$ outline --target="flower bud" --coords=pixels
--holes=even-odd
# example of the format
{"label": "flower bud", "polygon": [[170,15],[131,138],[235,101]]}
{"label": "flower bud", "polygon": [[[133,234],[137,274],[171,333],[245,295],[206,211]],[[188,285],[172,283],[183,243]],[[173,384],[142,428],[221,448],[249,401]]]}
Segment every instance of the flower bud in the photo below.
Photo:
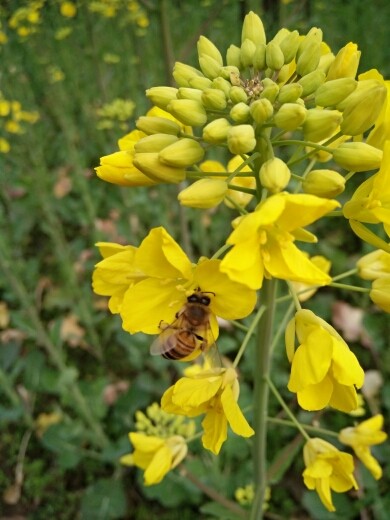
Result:
{"label": "flower bud", "polygon": [[224,118],[220,118],[213,121],[206,125],[203,129],[203,139],[209,143],[218,144],[226,142],[227,138],[227,132],[231,126],[228,120]]}
{"label": "flower bud", "polygon": [[197,48],[199,57],[205,55],[210,57],[217,62],[221,66],[223,66],[223,60],[220,52],[213,42],[208,39],[205,36],[201,35],[197,43]]}
{"label": "flower bud", "polygon": [[227,102],[226,97],[223,91],[218,89],[210,88],[204,90],[201,97],[204,107],[213,110],[222,110],[226,108]]}
{"label": "flower bud", "polygon": [[313,39],[309,43],[304,49],[304,50],[299,56],[296,67],[296,71],[298,75],[302,77],[317,69],[320,60],[321,54],[321,42]]}
{"label": "flower bud", "polygon": [[276,193],[282,191],[288,184],[290,180],[291,173],[286,163],[278,158],[274,157],[274,158],[268,160],[261,166],[259,175],[262,186],[271,192]]}
{"label": "flower bud", "polygon": [[338,127],[342,118],[342,113],[336,110],[315,109],[309,109],[306,114],[306,118],[303,127],[304,139],[308,141],[317,142],[332,136],[335,131]]}
{"label": "flower bud", "polygon": [[248,97],[244,89],[240,86],[232,86],[230,90],[229,95],[232,102],[236,104],[237,103],[243,102],[245,103],[247,101]]}
{"label": "flower bud", "polygon": [[253,102],[250,106],[250,112],[252,117],[256,123],[261,124],[265,123],[273,114],[273,105],[268,99],[264,98],[265,99],[260,99]]}
{"label": "flower bud", "polygon": [[384,251],[380,249],[377,249],[359,259],[356,265],[357,265],[359,272],[360,277],[366,280],[374,280],[381,277],[385,276],[390,275],[390,253]]}
{"label": "flower bud", "polygon": [[220,73],[219,75],[225,79],[230,81],[232,76],[232,74],[237,76],[238,78],[240,73],[240,72],[238,68],[234,66],[226,65],[228,66],[225,66],[220,69]]}
{"label": "flower bud", "polygon": [[304,98],[317,91],[318,88],[324,83],[326,76],[323,71],[317,69],[306,75],[301,78],[297,83],[302,86],[302,90],[301,97]]}
{"label": "flower bud", "polygon": [[378,117],[383,105],[386,100],[387,90],[384,84],[377,80],[373,79],[358,81],[357,89],[343,101],[343,119],[340,128],[344,134],[353,136],[361,134],[372,126]]}
{"label": "flower bud", "polygon": [[280,89],[277,97],[277,101],[281,104],[288,103],[292,103],[296,101],[301,95],[303,90],[302,86],[298,83],[292,83],[283,85]]}
{"label": "flower bud", "polygon": [[171,134],[160,134],[153,134],[145,137],[136,142],[134,146],[134,151],[137,153],[158,152],[164,148],[178,141],[178,137]]}
{"label": "flower bud", "polygon": [[256,141],[253,127],[247,124],[245,125],[239,125],[231,127],[228,132],[227,137],[228,147],[231,153],[239,155],[247,153],[253,150],[256,145]]}
{"label": "flower bud", "polygon": [[381,164],[383,153],[382,151],[372,146],[362,142],[348,142],[346,143],[342,143],[339,147],[332,151],[333,159],[342,167],[348,170],[355,171],[367,171],[379,168]]}
{"label": "flower bud", "polygon": [[245,103],[241,102],[234,105],[230,111],[230,115],[231,119],[237,123],[244,123],[248,121],[250,117],[250,107]]}
{"label": "flower bud", "polygon": [[309,31],[300,41],[296,55],[297,61],[303,53],[307,50],[317,46],[319,44],[321,44],[322,40],[323,34],[321,29],[316,27],[312,27]]}
{"label": "flower bud", "polygon": [[290,34],[290,32],[287,28],[283,27],[279,29],[272,39],[272,41],[279,45],[280,45],[284,38]]}
{"label": "flower bud", "polygon": [[178,168],[191,166],[203,159],[204,153],[203,147],[195,140],[187,138],[183,138],[168,146],[159,152],[158,156],[160,161],[164,164]]}
{"label": "flower bud", "polygon": [[200,56],[199,57],[199,64],[202,71],[204,75],[210,79],[213,79],[219,76],[220,74],[221,67],[220,63],[211,57],[207,55],[202,55]]}
{"label": "flower bud", "polygon": [[136,153],[134,156],[133,162],[136,167],[149,178],[156,182],[175,183],[179,183],[185,179],[185,170],[182,168],[176,168],[163,164],[159,159],[159,153]]}
{"label": "flower bud", "polygon": [[284,63],[289,63],[295,58],[300,42],[300,36],[298,31],[295,30],[286,35],[280,43],[280,47],[283,53],[284,57]]}
{"label": "flower bud", "polygon": [[263,82],[263,86],[264,88],[260,95],[260,98],[264,98],[269,100],[272,104],[275,101],[279,92],[279,88],[277,84],[272,80],[269,78],[264,78]]}
{"label": "flower bud", "polygon": [[390,275],[386,275],[376,279],[372,284],[372,289],[370,292],[370,297],[373,302],[380,308],[386,312],[390,314]]}
{"label": "flower bud", "polygon": [[188,82],[190,87],[196,89],[200,90],[204,90],[206,88],[210,88],[212,84],[212,82],[210,79],[203,76],[198,76],[191,78]]}
{"label": "flower bud", "polygon": [[295,103],[286,103],[280,107],[279,111],[275,114],[274,119],[274,124],[279,128],[290,131],[295,129],[302,125],[305,120],[306,116],[306,109],[299,104]]}
{"label": "flower bud", "polygon": [[202,90],[188,87],[180,87],[178,90],[177,95],[177,99],[189,99],[201,102]]}
{"label": "flower bud", "polygon": [[146,90],[146,95],[148,99],[150,99],[153,104],[165,110],[167,106],[172,99],[176,99],[176,97],[178,90],[177,88],[165,86],[158,87],[153,87]]}
{"label": "flower bud", "polygon": [[256,47],[256,50],[253,57],[253,66],[256,72],[257,71],[263,71],[266,67],[266,46],[265,44],[261,44]]}
{"label": "flower bud", "polygon": [[252,66],[253,64],[253,59],[256,51],[256,47],[255,43],[251,40],[247,39],[245,40],[244,40],[241,46],[240,60],[243,68],[247,68]]}
{"label": "flower bud", "polygon": [[140,130],[147,134],[154,134],[161,133],[166,134],[179,135],[181,129],[178,123],[170,119],[161,117],[145,116],[141,116],[136,122],[136,127]]}
{"label": "flower bud", "polygon": [[229,98],[229,94],[232,87],[231,83],[225,79],[221,77],[216,77],[212,82],[212,88],[214,88],[220,90],[225,93],[226,98]]}
{"label": "flower bud", "polygon": [[336,56],[332,64],[330,65],[327,76],[327,81],[342,78],[355,78],[357,71],[360,59],[361,52],[357,50],[357,45],[351,42],[350,42],[341,49]]}
{"label": "flower bud", "polygon": [[266,66],[272,70],[280,70],[284,63],[284,55],[278,44],[271,40],[266,46],[265,52],[266,60]]}
{"label": "flower bud", "polygon": [[146,137],[146,133],[139,131],[141,130],[133,130],[119,139],[118,140],[118,146],[120,151],[124,150],[133,152],[136,143],[145,137]]}
{"label": "flower bud", "polygon": [[306,193],[326,198],[334,198],[345,190],[345,178],[337,172],[332,170],[323,169],[321,170],[313,170],[307,174],[302,183],[302,190]]}
{"label": "flower bud", "polygon": [[234,45],[230,45],[228,49],[227,48],[226,59],[227,65],[232,65],[240,69],[241,65],[241,61],[240,58],[241,52],[240,48]]}
{"label": "flower bud", "polygon": [[356,79],[350,78],[341,78],[333,80],[327,81],[317,89],[315,96],[315,102],[317,106],[328,107],[336,106],[346,98],[356,89],[357,83]]}
{"label": "flower bud", "polygon": [[200,102],[194,100],[181,99],[177,100],[172,100],[170,104],[168,105],[167,110],[185,125],[194,126],[200,126],[204,125],[207,121],[207,115],[203,106]]}
{"label": "flower bud", "polygon": [[222,202],[228,189],[225,181],[218,179],[200,179],[180,192],[178,196],[178,199],[181,205],[201,209],[208,209],[216,206]]}
{"label": "flower bud", "polygon": [[122,186],[136,187],[139,186],[150,186],[155,184],[155,181],[146,176],[133,165],[133,154],[127,151],[120,151],[100,158],[100,166],[95,169],[97,176],[107,182]]}
{"label": "flower bud", "polygon": [[252,11],[251,11],[245,16],[242,28],[241,41],[242,43],[247,39],[253,42],[257,46],[266,43],[266,37],[264,27],[262,22],[259,16]]}
{"label": "flower bud", "polygon": [[173,76],[177,84],[181,87],[190,87],[189,80],[195,77],[203,77],[202,73],[197,69],[189,65],[180,62],[176,62],[173,69]]}

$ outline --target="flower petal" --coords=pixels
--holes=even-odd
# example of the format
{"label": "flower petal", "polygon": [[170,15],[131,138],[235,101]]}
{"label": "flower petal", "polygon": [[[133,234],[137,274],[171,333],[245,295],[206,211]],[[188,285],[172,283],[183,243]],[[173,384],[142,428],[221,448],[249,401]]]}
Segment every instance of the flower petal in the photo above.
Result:
{"label": "flower petal", "polygon": [[250,239],[234,246],[225,256],[221,263],[220,270],[228,275],[229,278],[234,281],[245,285],[251,289],[259,289],[262,285],[264,272],[262,259],[260,253],[260,249],[256,235],[253,235]]}
{"label": "flower petal", "polygon": [[159,483],[169,471],[171,469],[172,459],[172,452],[168,447],[164,445],[157,451],[149,465],[146,469],[144,473],[144,481],[146,486],[151,485]]}
{"label": "flower petal", "polygon": [[357,359],[345,343],[334,338],[332,338],[333,346],[333,352],[332,373],[335,379],[342,385],[356,385],[357,388],[361,388],[364,381],[364,372]]}
{"label": "flower petal", "polygon": [[232,389],[230,385],[227,385],[223,391],[221,397],[221,401],[224,412],[228,422],[230,426],[234,433],[243,437],[248,437],[253,436],[255,432],[248,423],[246,419],[242,413],[234,397]]}
{"label": "flower petal", "polygon": [[326,407],[329,403],[332,394],[333,386],[332,382],[329,377],[325,377],[321,382],[315,385],[309,386],[302,390],[297,392],[297,396],[299,405],[305,410],[312,411],[320,410]]}
{"label": "flower petal", "polygon": [[227,420],[222,411],[213,409],[208,412],[202,422],[202,426],[204,431],[202,438],[203,447],[211,451],[216,455],[218,455],[222,445],[225,441],[227,437]]}
{"label": "flower petal", "polygon": [[182,377],[174,386],[174,390],[172,398],[172,402],[178,406],[180,406],[185,410],[193,408],[196,408],[214,397],[221,386],[222,382],[222,377],[218,376],[211,377],[206,377],[192,378]]}
{"label": "flower petal", "polygon": [[291,231],[297,228],[304,227],[314,222],[340,205],[336,200],[325,199],[314,195],[306,194],[291,194],[283,193],[278,196],[284,196],[285,200],[285,205],[284,210],[278,219],[278,226],[285,231]]}
{"label": "flower petal", "polygon": [[348,413],[358,408],[358,403],[357,394],[354,386],[352,385],[348,386],[340,384],[335,380],[333,378],[333,392],[331,398],[329,402],[329,406],[341,411]]}

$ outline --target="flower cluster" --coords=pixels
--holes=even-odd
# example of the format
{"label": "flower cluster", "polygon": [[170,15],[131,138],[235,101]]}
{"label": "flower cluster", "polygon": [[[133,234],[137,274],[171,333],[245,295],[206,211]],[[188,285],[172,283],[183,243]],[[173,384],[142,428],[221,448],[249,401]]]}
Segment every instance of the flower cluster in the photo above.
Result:
{"label": "flower cluster", "polygon": [[[101,158],[95,174],[106,182],[131,187],[178,184],[178,202],[183,206],[209,210],[223,203],[233,212],[231,233],[223,237],[214,256],[192,262],[164,228],[153,228],[139,246],[98,243],[103,258],[97,265],[92,279],[95,293],[109,297],[109,311],[120,314],[125,331],[160,335],[150,350],[170,359],[190,360],[207,351],[219,336],[217,317],[232,320],[248,317],[255,308],[258,289],[261,305],[233,362],[189,370],[162,396],[161,407],[165,412],[192,418],[202,415],[203,447],[218,455],[229,430],[245,438],[259,434],[248,423],[238,405],[239,384],[237,367],[262,312],[271,323],[275,303],[273,279],[285,281],[297,312],[286,316],[286,350],[291,369],[288,387],[304,410],[317,411],[330,407],[349,414],[359,407],[357,390],[364,384],[364,371],[352,350],[332,326],[302,305],[321,287],[331,286],[330,261],[318,254],[311,256],[301,247],[303,242],[315,248],[318,238],[309,227],[324,217],[345,218],[358,236],[379,249],[359,261],[358,268],[362,277],[373,281],[371,299],[381,308],[389,312],[390,290],[390,247],[379,235],[383,231],[390,237],[389,175],[390,169],[389,83],[374,69],[357,76],[360,54],[356,44],[348,43],[335,55],[324,41],[321,29],[314,27],[305,35],[283,28],[268,42],[261,19],[251,11],[243,22],[240,46],[231,44],[224,57],[211,40],[201,35],[198,41],[198,68],[177,61],[172,72],[177,86],[154,86],[145,93],[154,106],[136,122],[136,128],[118,140],[118,150]],[[311,438],[295,418],[295,423],[305,437],[303,482],[310,489],[316,490],[327,510],[334,511],[331,492],[345,492],[359,487],[353,475],[353,457],[319,438]],[[129,436],[136,449],[130,461],[144,469],[147,483],[156,483],[183,457],[187,447],[177,438],[147,440],[134,432]],[[380,468],[368,448],[385,440],[380,419],[374,418],[340,432],[339,441],[351,447],[376,478],[380,477]],[[262,357],[254,376],[262,381],[253,387],[264,389],[266,383],[283,403],[270,378],[264,353],[272,350],[268,331],[258,347]],[[338,198],[353,175],[366,171],[372,172],[343,206]],[[258,408],[268,392],[254,397],[254,424],[264,425],[265,411]],[[264,475],[255,484],[254,508],[263,506],[265,492]],[[155,460],[164,460],[160,474],[146,475]],[[215,161],[215,149],[223,159]],[[211,332],[199,327],[205,322]]]}
{"label": "flower cluster", "polygon": [[23,110],[20,102],[16,100],[7,100],[0,91],[0,131],[4,133],[4,138],[0,133],[0,153],[7,153],[10,151],[11,147],[7,134],[22,134],[25,130],[24,124],[34,124],[39,118],[38,112],[34,111],[29,111]]}

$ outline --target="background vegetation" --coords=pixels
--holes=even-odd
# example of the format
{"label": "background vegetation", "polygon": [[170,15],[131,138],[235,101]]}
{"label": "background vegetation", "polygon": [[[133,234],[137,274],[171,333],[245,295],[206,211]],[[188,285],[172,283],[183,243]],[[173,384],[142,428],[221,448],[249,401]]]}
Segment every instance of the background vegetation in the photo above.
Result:
{"label": "background vegetation", "polygon": [[[304,33],[313,25],[323,28],[325,41],[335,50],[352,40],[362,49],[361,71],[377,67],[385,77],[390,78],[390,5],[386,0],[360,1],[287,0],[283,2],[218,0],[184,1],[79,0],[75,16],[60,1],[4,0],[0,6],[0,270],[0,483],[2,516],[34,519],[181,519],[212,518],[216,511],[201,488],[210,488],[234,501],[235,488],[250,484],[250,446],[232,437],[218,458],[203,452],[195,443],[191,449],[198,457],[188,460],[191,480],[172,472],[159,487],[144,488],[139,471],[118,466],[118,458],[130,450],[127,433],[134,428],[134,412],[156,401],[178,374],[178,366],[149,356],[150,337],[123,333],[119,319],[108,314],[105,299],[95,297],[91,290],[91,272],[99,257],[94,245],[98,240],[138,244],[152,226],[163,224],[194,257],[207,253],[227,235],[231,214],[228,208],[217,213],[180,210],[175,202],[177,187],[125,189],[98,181],[93,171],[100,157],[116,150],[116,140],[130,129],[149,106],[143,92],[148,87],[171,83],[170,69],[175,59],[196,65],[196,40],[204,33],[222,49],[239,41],[242,16],[252,8],[261,14],[271,37],[281,25]],[[337,514],[325,513],[314,493],[306,492],[301,481],[302,464],[295,432],[271,426],[269,457],[274,484],[268,510],[270,518],[300,518],[387,519],[390,506],[390,465],[384,467],[384,478],[377,484],[363,471],[358,476],[363,491],[352,499],[336,496]],[[343,331],[368,373],[371,384],[365,394],[367,414],[382,412],[390,423],[390,327],[388,319],[375,311],[368,300],[345,293],[321,291],[312,306]],[[321,251],[332,259],[336,273],[365,252],[347,227],[320,230],[329,238]],[[285,388],[288,365],[281,344],[273,368],[275,381]],[[223,333],[219,344],[224,355],[235,349],[243,333],[236,329]],[[324,413],[321,422],[336,430],[350,424],[351,418]],[[243,383],[241,402],[250,405],[250,388]],[[242,367],[242,378],[251,371],[250,351]],[[389,446],[376,452],[382,462],[390,459]],[[14,102],[8,114],[1,101]]]}

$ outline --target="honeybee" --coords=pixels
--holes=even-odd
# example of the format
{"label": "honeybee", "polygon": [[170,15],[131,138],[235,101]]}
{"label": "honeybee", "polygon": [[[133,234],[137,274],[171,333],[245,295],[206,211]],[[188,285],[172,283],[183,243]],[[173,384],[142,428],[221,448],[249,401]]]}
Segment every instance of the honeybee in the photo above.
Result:
{"label": "honeybee", "polygon": [[162,355],[165,359],[180,360],[185,358],[198,350],[207,355],[207,357],[212,365],[218,364],[219,356],[216,344],[214,340],[210,323],[211,312],[209,307],[211,299],[207,294],[215,294],[208,292],[204,292],[199,289],[187,297],[187,302],[177,314],[174,321],[170,324],[162,322],[160,324],[161,333],[152,344],[149,351],[153,355]]}

